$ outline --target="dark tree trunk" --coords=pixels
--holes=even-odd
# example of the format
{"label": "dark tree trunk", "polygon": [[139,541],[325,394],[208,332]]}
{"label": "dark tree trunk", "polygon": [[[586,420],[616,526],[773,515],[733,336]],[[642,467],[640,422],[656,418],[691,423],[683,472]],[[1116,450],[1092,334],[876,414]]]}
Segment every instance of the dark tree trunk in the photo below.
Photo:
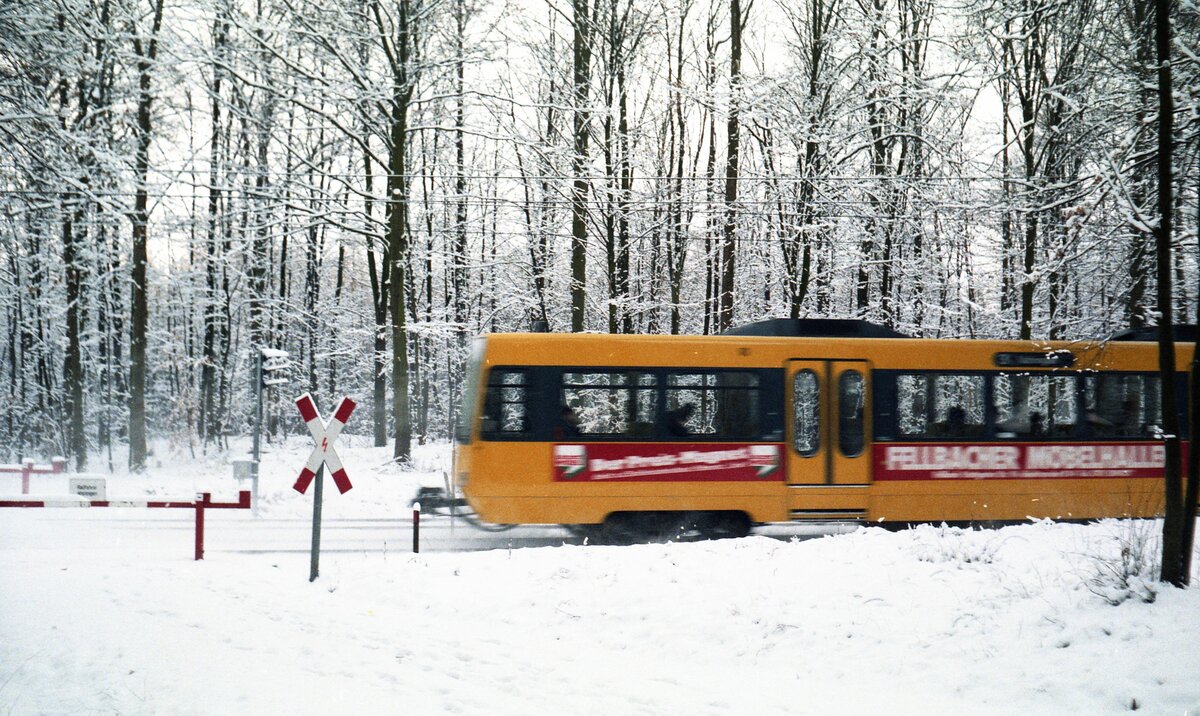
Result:
{"label": "dark tree trunk", "polygon": [[740,0],[731,0],[730,9],[731,38],[730,75],[731,97],[727,127],[727,154],[724,199],[725,208],[721,250],[721,268],[717,333],[732,327],[734,304],[736,224],[737,216],[735,204],[737,200],[740,157],[740,102],[742,35],[745,19],[742,12]]}
{"label": "dark tree trunk", "polygon": [[[389,164],[386,241],[390,271],[388,286],[388,298],[391,318],[393,391],[392,402],[392,417],[395,436],[393,455],[398,461],[410,457],[412,432],[409,387],[409,372],[406,292],[408,287],[409,233],[407,205],[409,198],[409,184],[407,178],[408,115],[413,94],[415,78],[411,72],[411,64],[414,60],[415,35],[408,2],[397,3],[395,52],[390,54],[393,82],[391,103]],[[384,20],[378,3],[373,3],[373,10],[378,27],[382,33],[389,26]]]}
{"label": "dark tree trunk", "polygon": [[[87,457],[86,440],[83,423],[84,405],[84,380],[81,349],[81,335],[82,259],[79,255],[79,233],[84,222],[83,199],[78,193],[68,192],[61,205],[62,219],[63,262],[65,271],[67,351],[63,366],[63,412],[65,417],[64,434],[66,452],[74,459],[77,471],[86,467]],[[65,111],[68,105],[68,84],[65,79],[59,83],[60,110],[63,114],[62,125],[65,132],[68,128]],[[79,117],[87,117],[89,91],[80,91]],[[58,23],[61,32],[65,24],[65,18],[59,14]],[[80,180],[86,184],[89,178],[85,175]]]}
{"label": "dark tree trunk", "polygon": [[129,467],[132,472],[144,471],[147,453],[145,402],[147,373],[146,348],[148,317],[147,267],[148,193],[149,151],[152,134],[152,79],[158,48],[158,37],[163,15],[164,0],[156,0],[149,42],[144,42],[140,34],[135,34],[134,43],[138,72],[137,134],[135,164],[137,182],[132,220],[132,256],[129,426]]}
{"label": "dark tree trunk", "polygon": [[[1152,123],[1146,120],[1152,115],[1157,99],[1154,87],[1155,81],[1153,64],[1155,49],[1154,31],[1151,25],[1153,14],[1151,10],[1152,0],[1131,0],[1130,9],[1131,34],[1136,44],[1134,74],[1138,79],[1140,88],[1136,125],[1144,130],[1139,133],[1137,154],[1150,154],[1153,150],[1151,134],[1148,130]],[[1152,237],[1140,222],[1130,222],[1131,244],[1128,264],[1130,285],[1126,309],[1126,321],[1131,328],[1139,328],[1147,325],[1147,299]],[[1130,190],[1130,198],[1136,211],[1150,209],[1147,205],[1151,198],[1153,177],[1149,176],[1150,166],[1139,163],[1134,169]]]}
{"label": "dark tree trunk", "polygon": [[367,249],[367,260],[372,302],[372,314],[374,322],[372,359],[372,417],[374,446],[383,448],[387,443],[388,412],[386,403],[388,302],[390,266],[386,244],[382,253],[382,268],[377,264],[375,248],[371,242],[375,237],[374,224],[372,216],[374,204],[372,199],[374,186],[373,162],[369,151],[364,150],[363,161],[365,180],[365,191],[364,210],[366,218],[368,240]]}
{"label": "dark tree trunk", "polygon": [[[1030,210],[1025,220],[1022,269],[1023,273],[1020,298],[1020,316],[1019,337],[1023,340],[1030,340],[1032,336],[1033,311],[1035,286],[1034,277],[1034,269],[1036,265],[1036,255],[1038,228],[1038,214],[1031,206],[1036,203],[1036,198],[1029,202]],[[1034,130],[1036,118],[1032,97],[1022,97],[1023,141],[1024,167],[1026,183],[1036,180]]]}
{"label": "dark tree trunk", "polygon": [[588,158],[590,112],[588,111],[591,50],[591,20],[588,0],[573,0],[574,13],[573,72],[573,152],[572,166],[573,180],[571,199],[572,215],[571,268],[571,324],[573,332],[581,332],[585,329],[587,232]]}
{"label": "dark tree trunk", "polygon": [[454,306],[453,314],[454,320],[459,327],[460,348],[465,345],[465,325],[467,320],[469,287],[467,268],[467,230],[468,218],[465,143],[465,51],[466,11],[463,0],[455,2],[456,38],[456,94],[455,131],[454,135],[456,164],[455,187],[455,222],[452,281]]}
{"label": "dark tree trunk", "polygon": [[[81,350],[81,303],[82,285],[80,259],[77,249],[76,222],[69,217],[76,209],[64,205],[63,234],[63,258],[66,275],[66,310],[67,352],[64,363],[64,387],[66,426],[66,447],[70,456],[74,459],[76,470],[81,471],[87,466],[87,448],[84,430],[84,381]],[[67,200],[81,201],[79,196],[71,194]]]}
{"label": "dark tree trunk", "polygon": [[1158,220],[1155,232],[1157,265],[1157,294],[1159,317],[1159,369],[1161,380],[1161,403],[1165,449],[1164,485],[1165,493],[1165,516],[1163,529],[1161,579],[1178,587],[1186,586],[1189,580],[1187,555],[1192,551],[1184,521],[1193,514],[1194,506],[1184,504],[1184,486],[1182,478],[1181,445],[1176,396],[1176,363],[1175,356],[1171,254],[1172,227],[1174,210],[1173,189],[1173,129],[1174,103],[1172,93],[1169,0],[1155,0],[1155,32],[1158,66],[1158,97],[1159,101],[1157,170],[1158,186]]}
{"label": "dark tree trunk", "polygon": [[[671,175],[668,235],[668,276],[671,301],[670,330],[671,334],[679,334],[681,329],[681,301],[685,267],[688,250],[684,212],[683,184],[687,138],[687,123],[683,113],[682,94],[683,77],[686,18],[690,5],[686,5],[682,8],[674,49],[674,75],[673,84],[676,89],[671,95],[668,105],[668,122],[670,130],[670,146],[671,158],[669,174]],[[668,51],[671,52],[670,37],[668,33]]]}

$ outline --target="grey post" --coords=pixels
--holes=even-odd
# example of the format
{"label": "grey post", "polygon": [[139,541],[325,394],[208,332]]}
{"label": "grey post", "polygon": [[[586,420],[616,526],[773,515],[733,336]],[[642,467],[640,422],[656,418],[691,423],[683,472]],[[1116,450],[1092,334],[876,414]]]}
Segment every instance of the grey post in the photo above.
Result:
{"label": "grey post", "polygon": [[310,583],[318,577],[319,567],[321,515],[323,496],[323,481],[324,463],[316,470],[313,515],[312,540],[310,562]]}
{"label": "grey post", "polygon": [[257,516],[259,501],[259,468],[261,448],[261,436],[264,410],[263,406],[264,388],[263,363],[264,359],[263,352],[260,348],[256,356],[255,380],[256,400],[256,412],[253,439],[253,460],[252,475],[253,505],[252,514]]}
{"label": "grey post", "polygon": [[255,391],[257,400],[253,441],[253,504],[254,514],[257,515],[259,499],[259,465],[261,457],[261,437],[264,415],[264,400],[266,388],[287,384],[289,380],[286,374],[289,365],[288,361],[289,355],[287,351],[260,347],[257,352],[255,369],[256,379]]}

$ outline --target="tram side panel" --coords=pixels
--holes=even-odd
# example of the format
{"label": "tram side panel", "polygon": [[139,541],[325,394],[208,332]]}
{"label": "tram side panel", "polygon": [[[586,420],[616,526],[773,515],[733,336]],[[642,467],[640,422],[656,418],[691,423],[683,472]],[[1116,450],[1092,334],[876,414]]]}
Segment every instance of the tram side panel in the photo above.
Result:
{"label": "tram side panel", "polygon": [[600,524],[612,512],[681,511],[741,511],[757,523],[783,520],[784,451],[779,371],[679,367],[499,366],[488,369],[475,439],[460,448],[459,476],[468,499],[483,518],[498,523]]}

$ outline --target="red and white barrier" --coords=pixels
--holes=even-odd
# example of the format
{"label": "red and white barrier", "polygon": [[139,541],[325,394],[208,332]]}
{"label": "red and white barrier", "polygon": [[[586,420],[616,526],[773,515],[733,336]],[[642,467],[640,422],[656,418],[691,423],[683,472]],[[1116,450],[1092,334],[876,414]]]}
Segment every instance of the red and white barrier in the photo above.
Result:
{"label": "red and white barrier", "polygon": [[38,465],[31,459],[24,459],[20,465],[4,464],[0,465],[0,473],[21,473],[22,489],[21,494],[29,495],[29,479],[32,474],[61,474],[66,471],[67,459],[63,457],[52,457],[50,465]]}
{"label": "red and white barrier", "polygon": [[206,509],[251,509],[250,491],[243,490],[239,492],[238,502],[212,502],[211,493],[202,493],[193,501],[113,500],[89,500],[81,498],[73,499],[69,497],[32,500],[0,500],[0,508],[33,508],[88,507],[194,509],[196,517],[195,528],[195,560],[202,560],[204,552],[204,513]]}

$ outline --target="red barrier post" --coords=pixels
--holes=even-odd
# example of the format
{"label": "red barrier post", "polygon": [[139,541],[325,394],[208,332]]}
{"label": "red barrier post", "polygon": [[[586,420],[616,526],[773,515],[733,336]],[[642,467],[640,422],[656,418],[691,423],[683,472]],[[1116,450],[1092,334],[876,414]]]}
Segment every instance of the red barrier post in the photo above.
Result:
{"label": "red barrier post", "polygon": [[196,515],[195,532],[195,561],[203,560],[204,550],[204,510],[207,505],[211,503],[211,493],[202,493],[195,504]]}
{"label": "red barrier post", "polygon": [[419,502],[415,502],[413,505],[413,553],[419,553],[419,541],[420,519],[421,507]]}

